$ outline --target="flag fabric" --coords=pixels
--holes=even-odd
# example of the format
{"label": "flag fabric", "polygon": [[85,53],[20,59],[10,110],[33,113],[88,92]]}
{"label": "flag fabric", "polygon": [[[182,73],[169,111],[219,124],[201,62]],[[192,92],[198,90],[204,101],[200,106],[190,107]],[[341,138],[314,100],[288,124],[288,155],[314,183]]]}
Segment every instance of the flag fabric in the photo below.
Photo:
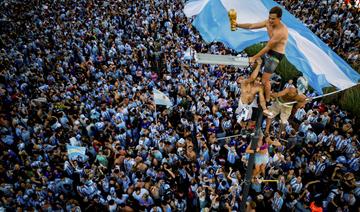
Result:
{"label": "flag fabric", "polygon": [[170,99],[165,94],[158,90],[154,89],[153,91],[154,95],[154,101],[156,105],[164,105],[168,108],[172,106],[172,103]]}
{"label": "flag fabric", "polygon": [[[253,23],[262,21],[268,18],[269,10],[275,6],[282,6],[271,0],[192,0],[184,7],[184,12],[188,17],[196,15],[192,23],[200,33],[205,42],[211,42],[216,41],[224,43],[227,46],[238,51],[242,51],[247,47],[260,42],[268,41],[269,38],[265,28],[253,30],[239,29],[231,32],[229,19],[227,14],[230,9],[235,9],[237,13],[237,23]],[[308,81],[310,86],[315,89],[317,93],[322,94],[322,88],[327,87],[334,86],[339,89],[345,89],[356,85],[360,79],[360,75],[355,70],[333,51],[299,20],[289,13],[286,9],[282,7],[283,11],[282,22],[288,27],[289,33],[288,43],[286,49],[286,57],[304,76]]]}
{"label": "flag fabric", "polygon": [[84,147],[74,146],[67,144],[67,148],[68,158],[74,160],[76,160],[80,158],[84,161],[87,159],[86,152],[86,148]]}
{"label": "flag fabric", "polygon": [[192,60],[193,59],[193,55],[194,53],[192,49],[191,48],[190,46],[184,53],[184,54],[182,59],[185,60]]}
{"label": "flag fabric", "polygon": [[201,10],[205,7],[209,0],[189,0],[184,7],[183,11],[187,17],[191,17],[198,14]]}

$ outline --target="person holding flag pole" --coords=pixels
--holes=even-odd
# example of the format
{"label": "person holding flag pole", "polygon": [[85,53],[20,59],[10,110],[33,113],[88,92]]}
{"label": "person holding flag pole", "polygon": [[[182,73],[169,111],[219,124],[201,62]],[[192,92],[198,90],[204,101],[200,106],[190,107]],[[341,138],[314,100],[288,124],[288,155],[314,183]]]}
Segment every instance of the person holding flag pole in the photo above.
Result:
{"label": "person holding flag pole", "polygon": [[157,112],[156,105],[163,105],[167,107],[168,108],[172,107],[172,103],[168,96],[167,96],[162,92],[156,89],[153,89],[153,97],[155,105],[155,120],[157,124]]}

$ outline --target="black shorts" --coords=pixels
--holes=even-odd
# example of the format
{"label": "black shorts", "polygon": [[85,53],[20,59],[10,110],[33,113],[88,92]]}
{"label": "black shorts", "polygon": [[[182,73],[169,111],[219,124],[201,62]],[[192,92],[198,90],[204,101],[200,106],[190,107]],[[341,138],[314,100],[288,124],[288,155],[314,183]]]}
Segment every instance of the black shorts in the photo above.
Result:
{"label": "black shorts", "polygon": [[284,54],[271,50],[262,56],[263,62],[264,72],[269,73],[274,73],[277,67],[283,58],[284,56]]}

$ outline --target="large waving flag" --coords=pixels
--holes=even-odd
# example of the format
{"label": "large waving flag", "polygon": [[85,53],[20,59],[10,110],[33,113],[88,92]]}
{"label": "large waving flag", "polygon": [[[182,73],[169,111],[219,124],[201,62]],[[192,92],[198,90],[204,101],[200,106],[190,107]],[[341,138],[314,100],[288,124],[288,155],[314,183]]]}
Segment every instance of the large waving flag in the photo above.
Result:
{"label": "large waving flag", "polygon": [[[265,29],[249,30],[243,29],[239,29],[231,32],[229,19],[227,14],[230,9],[235,9],[237,13],[237,23],[253,23],[262,21],[268,18],[269,10],[275,6],[281,6],[271,0],[190,0],[184,8],[184,13],[189,17],[196,15],[193,24],[200,33],[205,42],[219,41],[231,48],[240,51],[251,45],[261,42],[270,40]],[[288,27],[289,33],[288,43],[286,49],[286,58],[309,80],[309,84],[320,94],[322,94],[322,88],[331,86],[332,85],[339,89],[345,89],[356,85],[360,79],[360,74],[354,70],[341,58],[334,52],[302,23],[287,11],[283,8],[282,22]]]}

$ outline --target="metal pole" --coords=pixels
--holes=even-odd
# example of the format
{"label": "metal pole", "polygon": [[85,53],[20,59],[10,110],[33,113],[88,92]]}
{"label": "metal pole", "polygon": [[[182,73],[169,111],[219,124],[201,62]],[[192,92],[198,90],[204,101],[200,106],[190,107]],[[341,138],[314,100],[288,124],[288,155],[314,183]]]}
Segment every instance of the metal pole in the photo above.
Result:
{"label": "metal pole", "polygon": [[250,147],[251,150],[254,150],[254,153],[251,153],[249,158],[248,163],[247,169],[244,182],[243,184],[244,186],[243,190],[242,199],[240,207],[240,212],[244,212],[246,208],[246,204],[250,187],[253,171],[255,160],[255,152],[257,145],[260,133],[263,116],[263,113],[261,108],[259,107],[257,123],[256,124],[256,128],[255,135],[252,137]]}
{"label": "metal pole", "polygon": [[157,116],[156,103],[154,101],[155,105],[155,119],[156,125],[158,123],[157,120]]}

